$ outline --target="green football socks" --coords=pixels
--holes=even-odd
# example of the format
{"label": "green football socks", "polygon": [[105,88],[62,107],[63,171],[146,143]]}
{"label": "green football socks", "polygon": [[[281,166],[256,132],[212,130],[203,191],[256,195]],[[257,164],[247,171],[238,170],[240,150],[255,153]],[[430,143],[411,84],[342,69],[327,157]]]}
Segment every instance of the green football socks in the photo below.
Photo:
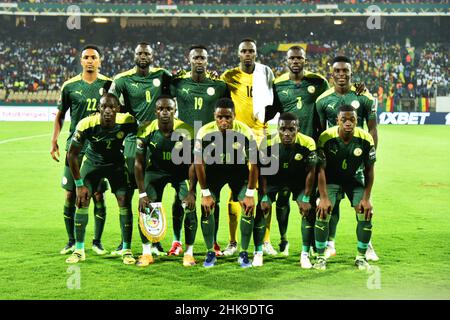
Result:
{"label": "green football socks", "polygon": [[94,240],[100,241],[101,239],[105,224],[106,216],[106,209],[104,199],[100,201],[96,201],[94,197],[93,196],[94,202],[94,215],[95,219],[94,232]]}
{"label": "green football socks", "polygon": [[86,227],[88,223],[88,208],[79,208],[76,210],[75,217],[75,233],[76,245],[76,249],[84,249],[84,244]]}
{"label": "green football socks", "polygon": [[212,251],[213,249],[214,243],[215,225],[214,210],[207,216],[204,214],[202,214],[201,221],[201,227],[206,247],[207,247],[208,251]]}
{"label": "green football socks", "polygon": [[132,211],[130,206],[126,206],[128,207],[120,207],[119,209],[119,213],[120,225],[123,242],[123,249],[130,249],[130,247],[132,239],[132,228],[133,220]]}
{"label": "green football socks", "polygon": [[75,204],[70,202],[66,201],[64,207],[63,216],[64,214],[64,219],[66,230],[69,239],[72,243],[75,239],[74,228],[74,217],[76,209]]}

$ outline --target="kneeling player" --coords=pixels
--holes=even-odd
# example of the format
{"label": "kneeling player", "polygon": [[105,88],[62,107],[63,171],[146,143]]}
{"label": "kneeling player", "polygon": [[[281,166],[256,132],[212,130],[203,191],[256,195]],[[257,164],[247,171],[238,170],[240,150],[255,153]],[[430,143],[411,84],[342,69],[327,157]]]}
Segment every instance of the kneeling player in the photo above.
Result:
{"label": "kneeling player", "polygon": [[[373,208],[370,199],[374,178],[374,163],[376,159],[376,153],[373,137],[366,131],[357,127],[357,116],[355,108],[349,105],[344,105],[339,108],[338,117],[338,125],[325,131],[320,135],[318,143],[319,165],[318,183],[320,195],[320,202],[317,208],[317,218],[315,226],[315,233],[316,245],[319,256],[314,268],[322,270],[326,269],[326,260],[324,254],[328,236],[328,230],[331,211],[334,206],[340,199],[342,193],[346,193],[355,210],[357,221],[357,254],[355,264],[360,270],[365,270],[370,267],[365,258],[366,251],[371,237]],[[358,170],[363,164],[364,172],[360,174]]]}
{"label": "kneeling player", "polygon": [[248,257],[248,248],[250,241],[253,227],[264,227],[264,223],[260,226],[259,223],[254,223],[253,211],[254,207],[254,194],[258,176],[256,143],[250,128],[241,122],[234,120],[235,114],[233,101],[228,98],[223,98],[217,101],[214,115],[215,121],[205,125],[198,131],[194,150],[195,158],[195,169],[202,191],[202,209],[201,226],[206,246],[208,250],[203,267],[214,267],[216,260],[216,255],[214,249],[215,217],[213,213],[215,205],[219,202],[221,189],[225,184],[229,185],[235,201],[239,200],[243,211],[241,218],[241,250],[238,261],[241,267],[251,267],[252,265]]}
{"label": "kneeling player", "polygon": [[[272,203],[276,201],[276,195],[280,192],[291,192],[299,207],[300,214],[302,215],[302,229],[303,247],[300,261],[301,267],[308,269],[312,267],[309,257],[309,252],[312,245],[311,240],[313,238],[314,214],[310,212],[312,207],[311,202],[314,202],[311,196],[314,192],[313,188],[314,184],[315,168],[317,163],[316,146],[313,139],[300,133],[298,119],[294,113],[282,113],[278,122],[278,134],[266,137],[260,146],[261,186],[263,196],[260,202],[260,208],[265,213],[269,212],[272,208]],[[284,248],[283,252],[287,252],[288,245],[287,236],[287,231],[289,214],[282,214],[277,211],[277,217],[281,239],[280,247]],[[276,166],[274,161],[277,161]]]}
{"label": "kneeling player", "polygon": [[[190,266],[195,265],[193,250],[197,228],[197,219],[195,209],[195,190],[196,184],[194,170],[192,163],[192,146],[193,128],[181,121],[174,119],[176,108],[175,102],[170,96],[161,95],[156,102],[156,111],[157,119],[139,128],[137,136],[137,143],[135,167],[135,175],[139,193],[139,211],[143,212],[150,207],[150,202],[161,202],[165,186],[170,183],[175,189],[178,199],[183,203],[185,218],[185,238],[186,248],[183,260],[183,266]],[[145,267],[154,262],[150,242],[139,229],[143,246],[143,253],[136,264],[140,267]],[[175,161],[174,156],[178,156],[180,161]],[[171,139],[177,135],[177,139]],[[189,177],[190,182],[185,180]]]}
{"label": "kneeling player", "polygon": [[[131,252],[132,218],[131,204],[128,200],[127,193],[131,191],[128,176],[125,169],[124,158],[122,152],[122,147],[125,136],[136,133],[137,127],[136,120],[129,114],[118,113],[120,109],[118,100],[113,94],[106,94],[100,99],[99,110],[101,112],[85,118],[78,123],[70,148],[68,157],[70,168],[76,184],[76,198],[77,210],[75,214],[75,232],[76,248],[74,252],[65,262],[74,263],[85,260],[84,243],[86,226],[88,222],[88,213],[90,198],[100,182],[105,178],[109,181],[111,188],[117,199],[120,212],[120,219],[124,250],[122,256],[124,264],[134,264],[135,260]],[[78,160],[79,154],[86,141],[90,141],[86,153],[87,160],[83,163],[80,174],[80,166]]]}

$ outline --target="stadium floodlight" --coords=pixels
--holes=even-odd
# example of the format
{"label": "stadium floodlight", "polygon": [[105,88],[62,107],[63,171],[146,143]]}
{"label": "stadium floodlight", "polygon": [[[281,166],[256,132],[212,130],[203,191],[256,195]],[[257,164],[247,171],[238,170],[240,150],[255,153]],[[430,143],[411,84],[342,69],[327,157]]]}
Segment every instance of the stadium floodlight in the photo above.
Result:
{"label": "stadium floodlight", "polygon": [[334,25],[341,25],[345,22],[343,20],[339,19],[334,19]]}
{"label": "stadium floodlight", "polygon": [[94,20],[93,21],[96,23],[104,24],[109,22],[109,20],[107,18],[103,17],[96,17],[92,19]]}

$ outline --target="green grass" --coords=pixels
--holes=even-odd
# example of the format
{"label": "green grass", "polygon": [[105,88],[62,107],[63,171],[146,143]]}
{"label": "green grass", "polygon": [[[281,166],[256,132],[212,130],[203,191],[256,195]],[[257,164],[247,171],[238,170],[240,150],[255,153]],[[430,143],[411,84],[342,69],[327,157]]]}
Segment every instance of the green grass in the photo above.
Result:
{"label": "green grass", "polygon": [[[326,272],[299,269],[298,259],[301,246],[300,219],[297,207],[292,205],[288,235],[292,254],[287,258],[278,257],[266,258],[263,268],[240,270],[234,258],[220,258],[216,268],[205,270],[201,265],[205,251],[201,229],[198,230],[195,249],[198,265],[192,268],[183,268],[180,257],[157,258],[155,264],[142,270],[136,267],[123,265],[120,260],[95,256],[87,246],[87,260],[80,264],[80,289],[68,289],[67,282],[71,275],[59,251],[67,241],[62,215],[64,193],[60,186],[63,163],[54,163],[49,154],[52,123],[16,123],[0,122],[0,280],[0,299],[323,299],[450,299],[450,293],[450,195],[450,128],[442,126],[379,126],[380,141],[373,197],[375,209],[373,243],[381,260],[374,264],[378,267],[381,289],[368,289],[367,283],[376,276],[357,271],[353,265],[356,248],[355,219],[347,200],[343,201],[337,239],[338,255],[329,262]],[[107,199],[108,215],[103,240],[105,247],[111,251],[120,240],[117,204],[108,191]],[[219,236],[220,244],[225,246],[228,239],[227,215],[225,210],[227,194],[224,190],[222,194],[222,204]],[[169,204],[174,195],[172,189],[168,188],[164,200],[170,228],[162,244],[168,251],[172,238]],[[275,217],[272,223],[272,244],[278,244],[280,238]],[[136,254],[141,252],[140,240],[134,227],[133,247]],[[93,221],[91,213],[86,239],[92,239]],[[33,138],[4,142],[9,139],[38,136]],[[64,148],[65,133],[60,139],[60,146]]]}

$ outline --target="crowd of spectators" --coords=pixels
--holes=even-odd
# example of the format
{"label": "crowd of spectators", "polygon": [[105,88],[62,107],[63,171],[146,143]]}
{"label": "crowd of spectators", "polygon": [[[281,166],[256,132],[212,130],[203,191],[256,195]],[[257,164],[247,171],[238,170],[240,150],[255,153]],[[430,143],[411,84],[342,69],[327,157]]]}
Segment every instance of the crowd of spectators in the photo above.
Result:
{"label": "crowd of spectators", "polygon": [[27,20],[22,24],[14,25],[12,19],[1,21],[4,27],[0,29],[0,90],[23,91],[58,90],[64,81],[80,72],[79,51],[87,42],[99,45],[103,53],[102,73],[111,76],[133,67],[133,51],[137,42],[146,41],[152,45],[155,53],[154,65],[165,68],[173,73],[189,67],[186,57],[191,44],[205,44],[209,50],[209,68],[219,73],[238,65],[237,46],[241,38],[250,37],[257,40],[259,61],[272,67],[277,75],[285,71],[285,53],[277,50],[280,43],[307,43],[308,69],[331,78],[330,61],[338,54],[348,55],[353,61],[354,80],[364,82],[372,93],[395,95],[396,100],[402,97],[417,97],[449,94],[448,75],[449,29],[447,20],[440,21],[431,17],[420,19],[399,18],[383,19],[382,30],[367,30],[364,19],[350,19],[342,26],[335,26],[331,20],[307,18],[283,21],[277,28],[271,23],[259,25],[250,20],[243,20],[238,23],[231,22],[226,26],[204,19],[200,25],[168,24],[158,27],[121,27],[117,25],[100,26],[82,21],[82,30],[70,30],[56,27],[57,23],[65,26],[65,19]]}
{"label": "crowd of spectators", "polygon": [[[331,79],[331,66],[330,62],[335,55],[348,55],[353,61],[353,80],[364,82],[371,92],[388,92],[393,90],[396,96],[402,97],[408,95],[412,98],[420,96],[434,96],[436,88],[440,95],[448,95],[448,46],[435,43],[429,43],[419,50],[411,46],[387,43],[375,47],[369,44],[359,43],[340,43],[334,41],[323,44],[324,53],[308,53],[308,70],[319,73]],[[0,89],[19,91],[58,90],[64,81],[80,72],[78,48],[59,42],[50,46],[28,41],[14,41],[6,43],[0,40]],[[154,65],[165,68],[175,74],[182,69],[189,69],[187,58],[188,47],[180,43],[168,43],[158,42],[151,44],[155,54]],[[115,42],[101,47],[103,58],[101,73],[111,76],[133,67],[133,56],[134,46],[127,46],[120,42]],[[237,66],[238,62],[236,44],[212,43],[207,45],[209,50],[209,69],[221,73],[227,69]],[[259,61],[272,67],[277,76],[286,71],[285,60],[285,52],[274,50],[258,54]],[[264,47],[265,43],[258,46]]]}

